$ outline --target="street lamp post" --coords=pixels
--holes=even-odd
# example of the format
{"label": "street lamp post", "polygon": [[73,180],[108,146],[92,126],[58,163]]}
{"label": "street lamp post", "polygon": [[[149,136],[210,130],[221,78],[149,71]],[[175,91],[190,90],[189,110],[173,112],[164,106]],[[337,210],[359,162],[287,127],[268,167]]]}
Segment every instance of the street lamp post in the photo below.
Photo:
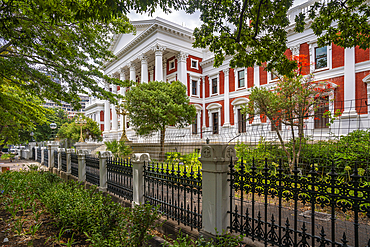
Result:
{"label": "street lamp post", "polygon": [[53,139],[53,135],[56,128],[57,128],[57,124],[53,123],[52,124],[51,122],[50,127],[52,130],[52,138],[50,139]]}
{"label": "street lamp post", "polygon": [[84,142],[84,140],[82,134],[82,126],[86,124],[88,122],[84,119],[82,119],[81,115],[80,118],[75,120],[75,122],[79,127],[80,125],[80,137],[79,142]]}

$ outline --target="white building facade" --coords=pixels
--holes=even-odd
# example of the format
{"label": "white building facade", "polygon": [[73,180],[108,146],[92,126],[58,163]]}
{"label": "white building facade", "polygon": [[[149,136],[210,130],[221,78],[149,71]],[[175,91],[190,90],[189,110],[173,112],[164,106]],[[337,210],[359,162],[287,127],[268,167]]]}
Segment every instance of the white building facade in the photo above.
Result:
{"label": "white building facade", "polygon": [[[248,102],[249,90],[252,86],[263,87],[273,87],[278,80],[269,72],[265,71],[263,67],[239,68],[229,68],[230,57],[218,68],[213,67],[214,58],[212,53],[207,50],[196,49],[192,47],[193,40],[193,30],[181,26],[160,18],[150,20],[132,22],[138,32],[135,36],[131,34],[124,34],[116,35],[111,49],[118,58],[106,64],[105,73],[123,80],[128,79],[143,83],[154,80],[171,82],[177,80],[186,85],[191,104],[195,105],[197,112],[196,123],[180,131],[200,139],[215,137],[223,133],[246,133],[250,130],[257,129],[273,136],[274,132],[268,120],[262,116],[254,117],[253,121],[246,121],[246,117],[240,111],[242,105]],[[370,49],[362,50],[357,47],[344,49],[335,45],[317,47],[317,38],[309,28],[302,33],[294,33],[294,22],[288,27],[288,39],[286,55],[306,55],[311,64],[303,69],[306,74],[313,73],[317,81],[327,80],[332,84],[333,92],[328,95],[329,109],[333,112],[338,109],[343,113],[340,120],[328,127],[325,122],[315,122],[313,118],[307,120],[307,135],[328,135],[336,130],[355,128],[355,124],[344,119],[355,119],[362,124],[356,128],[368,128],[369,108],[367,104],[370,91]],[[118,115],[114,106],[107,101],[103,101],[91,98],[85,109],[85,114],[99,123],[103,132],[104,140],[120,139],[125,124],[127,137],[134,142],[137,138],[129,123],[129,118],[123,124],[123,116]],[[294,16],[300,12],[306,11],[312,0],[289,10],[289,18],[294,21]],[[106,89],[119,94],[124,95],[127,89],[114,86],[106,85]],[[346,134],[342,132],[336,134]]]}

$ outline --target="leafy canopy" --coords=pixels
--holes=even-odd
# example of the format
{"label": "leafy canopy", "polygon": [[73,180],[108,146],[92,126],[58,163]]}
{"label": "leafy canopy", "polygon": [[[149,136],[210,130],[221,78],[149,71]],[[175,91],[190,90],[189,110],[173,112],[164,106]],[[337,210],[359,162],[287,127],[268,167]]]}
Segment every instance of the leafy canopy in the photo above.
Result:
{"label": "leafy canopy", "polygon": [[276,1],[272,0],[239,0],[235,1],[225,0],[190,0],[186,11],[192,13],[196,10],[200,10],[201,14],[202,26],[194,30],[195,41],[193,47],[207,48],[215,54],[214,66],[220,66],[227,56],[231,56],[230,67],[252,67],[256,64],[260,66],[265,63],[266,69],[270,71],[275,70],[281,75],[295,76],[292,72],[297,65],[288,59],[284,54],[287,48],[287,26],[295,25],[295,30],[302,33],[310,20],[312,21],[309,26],[318,37],[318,44],[322,46],[333,43],[343,47],[353,47],[358,45],[363,49],[370,47],[370,25],[368,21],[370,17],[370,7],[365,0],[345,0],[317,1],[306,16],[301,12],[295,19],[295,24],[288,19],[287,11],[293,6],[293,0]]}
{"label": "leafy canopy", "polygon": [[127,111],[130,122],[138,135],[149,135],[156,131],[165,130],[166,126],[175,126],[181,128],[192,123],[196,115],[195,107],[189,104],[189,99],[186,93],[186,87],[181,82],[177,81],[171,83],[154,81],[153,82],[138,84],[126,93],[126,99],[125,110]]}
{"label": "leafy canopy", "polygon": [[[71,103],[75,106],[79,106],[79,93],[89,93],[100,98],[109,99],[116,104],[115,96],[98,85],[104,81],[112,84],[123,85],[120,80],[103,75],[101,69],[105,61],[115,57],[109,49],[112,39],[112,34],[126,33],[134,30],[126,15],[129,11],[134,10],[140,13],[153,13],[158,4],[165,12],[172,8],[178,8],[180,1],[156,0],[151,1],[133,0],[126,1],[120,0],[81,0],[77,1],[51,0],[47,1],[41,0],[7,0],[0,3],[0,84],[9,83],[13,86],[17,86],[31,94],[57,102],[61,100]],[[63,81],[62,85],[56,81]]]}

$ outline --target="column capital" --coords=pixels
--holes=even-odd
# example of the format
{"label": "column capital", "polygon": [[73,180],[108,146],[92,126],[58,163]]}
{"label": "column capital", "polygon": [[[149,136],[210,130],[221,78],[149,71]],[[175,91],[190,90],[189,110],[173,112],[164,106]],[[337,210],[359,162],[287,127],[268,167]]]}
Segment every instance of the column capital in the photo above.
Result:
{"label": "column capital", "polygon": [[223,69],[223,72],[225,76],[228,76],[229,74],[229,68],[225,68],[227,69]]}
{"label": "column capital", "polygon": [[155,53],[156,56],[160,56],[163,55],[164,50],[166,50],[166,47],[158,44],[156,44],[156,45],[152,47],[152,49]]}
{"label": "column capital", "polygon": [[128,66],[130,69],[130,71],[136,70],[136,64],[132,61],[131,60],[128,64]]}
{"label": "column capital", "polygon": [[82,149],[78,150],[77,149],[77,154],[78,156],[82,156],[90,154],[89,150],[85,150]]}
{"label": "column capital", "polygon": [[299,55],[300,51],[300,45],[299,44],[294,46],[289,47],[290,51],[291,49],[292,55]]}
{"label": "column capital", "polygon": [[182,51],[181,51],[177,54],[176,58],[178,59],[178,62],[186,62],[187,57],[188,59],[188,54]]}
{"label": "column capital", "polygon": [[146,55],[142,54],[139,56],[139,60],[140,60],[142,64],[145,63],[147,63],[148,57]]}
{"label": "column capital", "polygon": [[75,153],[75,149],[66,149],[66,153],[68,154]]}
{"label": "column capital", "polygon": [[112,156],[112,152],[110,151],[101,151],[103,152],[99,152],[99,158],[104,158],[102,159],[107,158],[113,157]]}

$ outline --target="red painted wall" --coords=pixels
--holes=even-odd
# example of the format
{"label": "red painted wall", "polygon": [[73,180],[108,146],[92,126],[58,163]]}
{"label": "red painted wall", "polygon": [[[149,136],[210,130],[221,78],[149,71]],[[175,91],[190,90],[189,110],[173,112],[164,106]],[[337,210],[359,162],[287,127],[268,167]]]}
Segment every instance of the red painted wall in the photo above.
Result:
{"label": "red painted wall", "polygon": [[100,130],[103,131],[104,131],[104,124],[100,124]]}
{"label": "red painted wall", "polygon": [[200,78],[199,93],[200,98],[203,98],[203,80],[204,79]]}
{"label": "red painted wall", "polygon": [[332,78],[328,80],[334,83],[339,86],[335,89],[335,102],[334,100],[335,111],[338,109],[342,111],[340,112],[343,112],[344,106],[344,76],[339,76],[341,77]]}
{"label": "red painted wall", "polygon": [[177,63],[177,59],[175,59],[175,68],[170,70],[169,67],[170,66],[169,61],[175,58],[175,56],[172,57],[168,59],[167,60],[166,65],[166,69],[167,75],[171,74],[177,71],[178,66]]}
{"label": "red painted wall", "polygon": [[112,120],[112,109],[110,109],[110,120]]}
{"label": "red painted wall", "polygon": [[[306,43],[304,43],[300,45],[300,55],[305,55],[305,57],[308,61],[309,65],[310,64],[309,49],[309,45]],[[310,72],[310,66],[308,65],[309,66],[304,66],[302,69],[302,74],[305,75],[309,74]]]}
{"label": "red painted wall", "polygon": [[104,111],[100,111],[100,121],[104,121]]}
{"label": "red painted wall", "polygon": [[364,71],[366,72],[362,72],[356,73],[355,91],[356,105],[356,109],[357,113],[362,114],[366,114],[368,113],[366,103],[365,105],[365,101],[368,101],[367,96],[367,84],[362,81],[364,77],[365,77],[370,74],[370,71]]}
{"label": "red painted wall", "polygon": [[344,66],[344,48],[338,46],[333,43],[332,46],[332,68],[335,68]]}
{"label": "red painted wall", "polygon": [[369,60],[369,49],[364,50],[359,48],[360,47],[356,46],[355,51],[355,63],[359,63],[362,62]]}
{"label": "red painted wall", "polygon": [[249,67],[248,69],[247,67],[247,87],[250,88],[254,86],[254,69],[253,67]]}
{"label": "red painted wall", "polygon": [[[209,105],[213,103],[218,103],[222,105],[221,111],[220,112],[221,116],[219,116],[219,118],[221,121],[221,127],[224,123],[224,102],[222,99],[221,101],[217,101],[210,103],[206,103],[205,106],[207,109],[208,105]],[[209,119],[208,115],[208,111],[206,108],[206,127],[210,127]]]}
{"label": "red painted wall", "polygon": [[260,85],[264,85],[267,84],[267,71],[265,71],[263,66],[261,66],[259,67],[260,79]]}
{"label": "red painted wall", "polygon": [[224,72],[222,71],[220,71],[219,76],[219,84],[220,88],[219,92],[220,94],[224,94]]}
{"label": "red painted wall", "polygon": [[207,75],[205,78],[205,96],[206,98],[209,97],[209,78]]}
{"label": "red painted wall", "polygon": [[117,86],[117,92],[119,92],[120,88],[120,86]]}
{"label": "red painted wall", "polygon": [[[186,62],[187,62],[187,71],[189,71],[197,73],[202,73],[202,69],[200,65],[200,62],[202,62],[202,58],[197,57],[195,56],[189,55]],[[191,68],[191,59],[198,60],[198,69]]]}
{"label": "red painted wall", "polygon": [[230,68],[229,71],[229,92],[231,92],[235,91],[235,78],[234,69]]}
{"label": "red painted wall", "polygon": [[292,53],[290,49],[287,49],[284,54],[285,54],[285,56],[289,59],[291,59],[292,55]]}
{"label": "red painted wall", "polygon": [[190,96],[190,92],[191,88],[190,83],[190,76],[188,72],[187,75],[187,90],[188,88],[187,92],[188,96]]}

